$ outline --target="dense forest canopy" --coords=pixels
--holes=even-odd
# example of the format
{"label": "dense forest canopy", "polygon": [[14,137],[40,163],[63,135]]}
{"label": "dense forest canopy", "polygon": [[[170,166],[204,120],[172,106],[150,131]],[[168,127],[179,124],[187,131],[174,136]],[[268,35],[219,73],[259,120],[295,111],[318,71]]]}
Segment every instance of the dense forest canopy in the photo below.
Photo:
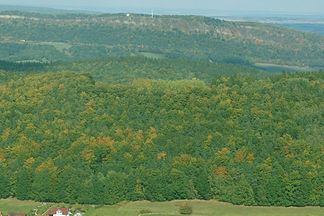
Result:
{"label": "dense forest canopy", "polygon": [[154,18],[145,15],[107,14],[92,15],[88,14],[43,14],[20,12],[0,12],[0,59],[16,61],[39,61],[46,62],[51,61],[85,59],[112,56],[144,55],[161,58],[193,59],[207,61],[244,64],[265,63],[318,67],[323,67],[324,49],[324,37],[320,35],[297,31],[283,27],[266,24],[243,22],[229,22],[206,17],[192,16],[158,16]]}
{"label": "dense forest canopy", "polygon": [[237,64],[203,62],[186,60],[170,59],[154,59],[143,57],[116,57],[112,58],[86,61],[80,61],[69,63],[63,63],[53,64],[43,68],[39,67],[38,69],[54,72],[62,72],[67,70],[69,71],[81,73],[91,73],[94,78],[98,81],[117,84],[128,83],[135,79],[141,78],[159,80],[188,80],[197,79],[202,80],[206,83],[210,84],[212,79],[216,77],[233,75],[235,74],[248,75],[252,75],[260,77],[264,77],[269,76],[274,73],[266,72],[256,68]]}
{"label": "dense forest canopy", "polygon": [[126,200],[140,200],[144,199],[159,201],[177,199],[208,199],[213,198],[238,204],[255,205],[282,205],[287,206],[324,205],[324,142],[324,102],[324,72],[284,74],[261,79],[250,75],[246,76],[236,75],[212,79],[212,88],[198,80],[186,80],[171,81],[139,79],[127,84],[107,84],[95,81],[91,75],[70,72],[27,74],[19,78],[19,73],[12,78],[8,72],[0,72],[1,76],[7,74],[7,81],[0,85],[0,198],[14,196],[20,199],[29,199],[57,202],[111,204]]}
{"label": "dense forest canopy", "polygon": [[132,80],[142,78],[158,80],[187,80],[198,79],[210,84],[212,79],[216,77],[227,76],[236,74],[245,75],[253,75],[259,77],[266,77],[275,73],[267,72],[254,67],[235,64],[202,62],[186,60],[172,59],[154,59],[143,57],[111,57],[113,58],[108,58],[93,60],[88,60],[69,62],[59,62],[51,64],[37,63],[19,63],[4,61],[0,61],[0,70],[8,71],[6,74],[19,72],[20,76],[25,76],[31,73],[58,72],[62,72],[67,71],[79,73],[89,73],[98,81],[113,84],[120,84],[132,82]]}
{"label": "dense forest canopy", "polygon": [[245,22],[230,22],[198,16],[152,16],[131,14],[63,14],[59,12],[51,14],[5,11],[0,14],[0,198],[15,197],[22,200],[32,199],[36,201],[96,204],[114,204],[125,200],[132,201],[140,200],[161,201],[180,199],[215,199],[236,204],[270,206],[324,206],[324,72],[292,73],[275,73],[257,68],[268,65],[274,68],[281,65],[301,67],[324,67],[324,36],[298,31],[278,26]]}

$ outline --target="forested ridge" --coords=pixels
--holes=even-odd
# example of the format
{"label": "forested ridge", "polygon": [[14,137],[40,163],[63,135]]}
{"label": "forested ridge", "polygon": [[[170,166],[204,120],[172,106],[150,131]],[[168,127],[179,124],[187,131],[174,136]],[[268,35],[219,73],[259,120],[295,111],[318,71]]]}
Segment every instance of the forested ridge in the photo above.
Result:
{"label": "forested ridge", "polygon": [[96,81],[90,73],[65,72],[39,73],[14,73],[2,71],[0,77],[6,77],[0,85],[0,198],[12,196],[22,199],[74,203],[114,204],[124,200],[147,200],[158,201],[178,199],[216,199],[236,204],[255,205],[278,205],[287,206],[324,205],[324,115],[324,72],[284,74],[261,78],[251,75],[233,75],[225,77],[217,77],[210,81],[210,86],[199,80],[178,80],[174,81],[139,79],[123,84],[109,84]]}
{"label": "forested ridge", "polygon": [[20,12],[0,12],[0,59],[15,61],[34,61],[49,62],[61,60],[72,60],[98,58],[115,56],[146,55],[164,58],[189,59],[193,60],[243,64],[268,63],[283,65],[295,65],[300,66],[323,67],[324,49],[324,37],[320,35],[298,31],[282,27],[266,24],[243,22],[229,22],[206,17],[192,16],[156,16],[153,20],[150,16],[133,14],[129,16],[125,14],[100,14],[96,15],[84,14],[43,14]]}
{"label": "forested ridge", "polygon": [[[141,78],[159,80],[187,80],[198,79],[210,84],[213,78],[238,74],[243,75],[253,75],[259,77],[264,77],[272,75],[273,73],[266,72],[257,68],[237,64],[221,63],[215,63],[194,61],[177,59],[154,59],[143,57],[115,57],[103,59],[69,62],[62,62],[51,64],[46,67],[41,67],[39,64],[37,70],[42,71],[61,72],[68,71],[82,73],[90,73],[97,81],[101,81],[107,83],[122,84],[131,82],[132,80]],[[24,68],[26,66],[20,65]]]}
{"label": "forested ridge", "polygon": [[[202,62],[177,59],[155,59],[144,57],[136,57],[115,57],[92,60],[88,60],[69,62],[58,62],[49,64],[39,63],[20,63],[4,61],[0,61],[0,70],[7,71],[2,73],[2,76],[5,76],[17,74],[22,77],[32,73],[33,74],[51,72],[62,72],[67,71],[79,73],[90,73],[94,78],[97,81],[113,84],[125,84],[141,78],[159,80],[187,80],[198,79],[210,84],[213,78],[218,77],[234,75],[253,75],[257,77],[266,77],[275,74],[253,67],[235,64]],[[8,78],[3,78],[2,81],[6,80]]]}

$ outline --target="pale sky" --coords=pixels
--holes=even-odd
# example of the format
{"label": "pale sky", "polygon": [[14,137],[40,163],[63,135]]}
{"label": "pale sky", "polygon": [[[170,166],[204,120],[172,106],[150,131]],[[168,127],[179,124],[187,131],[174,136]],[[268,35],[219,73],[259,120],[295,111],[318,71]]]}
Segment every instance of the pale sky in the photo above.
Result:
{"label": "pale sky", "polygon": [[67,8],[84,8],[82,9],[91,8],[131,8],[138,9],[142,8],[171,9],[199,9],[237,11],[260,11],[283,12],[295,13],[306,14],[304,13],[313,14],[324,14],[324,0],[0,0],[0,4],[13,5],[38,6],[44,7]]}

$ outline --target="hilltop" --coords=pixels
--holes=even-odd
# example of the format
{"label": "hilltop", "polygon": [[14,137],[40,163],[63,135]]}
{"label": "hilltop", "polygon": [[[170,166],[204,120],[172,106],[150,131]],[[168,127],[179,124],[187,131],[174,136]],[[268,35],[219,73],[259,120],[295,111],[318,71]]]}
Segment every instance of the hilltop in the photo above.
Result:
{"label": "hilltop", "polygon": [[197,80],[178,80],[174,81],[139,79],[126,84],[107,84],[95,81],[90,74],[66,72],[28,74],[20,78],[8,79],[0,87],[0,198],[12,196],[22,200],[29,200],[72,203],[112,204],[127,200],[132,201],[141,200],[162,201],[180,199],[215,199],[236,204],[278,206],[324,206],[323,187],[324,174],[323,153],[323,71],[315,73],[302,73],[278,75],[263,79],[238,75],[213,79],[209,88],[204,82]]}
{"label": "hilltop", "polygon": [[244,64],[265,63],[300,66],[323,67],[324,49],[324,37],[316,34],[308,33],[268,24],[261,24],[249,22],[230,22],[211,18],[196,16],[157,16],[153,18],[151,16],[134,14],[101,14],[97,15],[85,14],[44,14],[20,12],[1,12],[0,17],[0,28],[1,32],[0,41],[0,59],[18,61],[51,61],[85,59],[112,56],[119,56],[142,55],[157,58],[175,58],[219,62]]}

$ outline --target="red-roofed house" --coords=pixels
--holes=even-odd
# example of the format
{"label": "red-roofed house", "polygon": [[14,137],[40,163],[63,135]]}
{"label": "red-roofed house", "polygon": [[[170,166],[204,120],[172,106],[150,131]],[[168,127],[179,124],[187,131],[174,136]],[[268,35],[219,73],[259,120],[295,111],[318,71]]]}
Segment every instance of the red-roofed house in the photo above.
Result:
{"label": "red-roofed house", "polygon": [[25,216],[27,215],[23,213],[19,213],[11,212],[7,215],[10,216]]}
{"label": "red-roofed house", "polygon": [[67,216],[71,215],[71,213],[68,208],[54,208],[54,209],[47,212],[48,216]]}

